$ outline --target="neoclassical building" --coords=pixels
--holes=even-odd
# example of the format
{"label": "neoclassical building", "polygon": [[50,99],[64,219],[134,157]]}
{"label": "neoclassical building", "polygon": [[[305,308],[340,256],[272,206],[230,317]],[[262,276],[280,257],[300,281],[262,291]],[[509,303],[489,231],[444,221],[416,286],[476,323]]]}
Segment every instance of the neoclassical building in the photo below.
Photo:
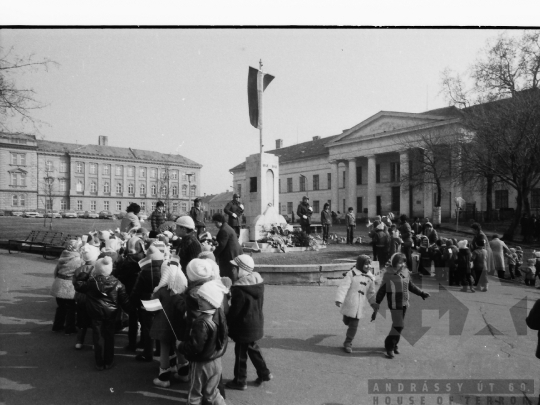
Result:
{"label": "neoclassical building", "polygon": [[[285,147],[279,138],[276,142],[276,149],[266,152],[279,156],[279,210],[281,214],[296,213],[297,206],[304,195],[308,196],[314,211],[313,219],[318,221],[325,202],[331,203],[332,210],[342,213],[352,206],[358,217],[372,217],[390,212],[398,215],[404,213],[411,217],[432,217],[436,194],[434,187],[430,184],[414,188],[403,179],[413,163],[411,159],[411,149],[407,148],[404,139],[417,139],[428,133],[435,136],[443,136],[460,131],[461,114],[457,108],[449,107],[418,113],[381,111],[338,135],[323,138],[316,136],[311,141]],[[485,197],[481,190],[462,187],[447,182],[442,185],[441,202],[441,214],[443,218],[455,217],[454,197],[462,197],[469,203],[474,203],[478,211],[485,211]],[[231,168],[234,189],[248,202],[249,182],[245,174],[245,162]],[[499,185],[494,192],[495,209],[515,207],[515,199],[512,192]],[[540,205],[540,189],[533,192],[533,204]]]}
{"label": "neoclassical building", "polygon": [[181,155],[172,155],[138,149],[108,146],[108,137],[100,135],[98,143],[85,145],[39,140],[32,135],[4,133],[0,133],[0,209],[9,211],[50,210],[100,211],[107,210],[115,213],[123,211],[131,201],[140,204],[143,211],[153,210],[158,200],[169,201],[172,212],[181,213],[189,210],[189,204],[200,191],[200,175],[201,165]]}

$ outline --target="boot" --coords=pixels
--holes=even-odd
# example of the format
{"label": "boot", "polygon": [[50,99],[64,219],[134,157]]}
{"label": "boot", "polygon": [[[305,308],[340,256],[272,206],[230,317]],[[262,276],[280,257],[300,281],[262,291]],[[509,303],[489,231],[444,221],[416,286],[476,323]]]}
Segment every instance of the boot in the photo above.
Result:
{"label": "boot", "polygon": [[170,386],[170,377],[171,373],[170,368],[164,369],[160,368],[159,372],[159,376],[152,381],[154,385],[166,388]]}
{"label": "boot", "polygon": [[177,372],[173,374],[175,378],[183,382],[188,382],[189,380],[189,372],[190,370],[189,363],[186,363],[182,365],[177,365]]}

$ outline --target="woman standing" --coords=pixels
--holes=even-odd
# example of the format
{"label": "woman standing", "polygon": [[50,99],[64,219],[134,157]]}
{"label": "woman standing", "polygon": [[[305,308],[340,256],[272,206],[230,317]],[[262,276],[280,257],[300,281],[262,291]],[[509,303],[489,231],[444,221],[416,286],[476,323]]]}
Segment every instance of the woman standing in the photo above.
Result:
{"label": "woman standing", "polygon": [[489,243],[490,248],[492,252],[493,259],[494,265],[494,271],[496,271],[499,278],[504,279],[505,272],[505,268],[504,253],[508,253],[509,249],[505,243],[501,240],[500,240],[498,235],[493,235],[492,239]]}
{"label": "woman standing", "polygon": [[477,223],[473,223],[471,226],[475,235],[471,243],[471,252],[475,250],[479,247],[478,241],[482,239],[484,240],[484,246],[487,252],[487,266],[486,270],[488,274],[493,275],[495,271],[494,254],[487,237],[482,230],[481,225]]}

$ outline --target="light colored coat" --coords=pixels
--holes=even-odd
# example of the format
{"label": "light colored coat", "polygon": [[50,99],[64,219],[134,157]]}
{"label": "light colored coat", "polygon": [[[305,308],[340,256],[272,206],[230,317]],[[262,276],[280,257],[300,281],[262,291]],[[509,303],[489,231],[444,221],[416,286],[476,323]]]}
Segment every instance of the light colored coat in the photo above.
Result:
{"label": "light colored coat", "polygon": [[370,304],[375,303],[376,296],[375,285],[375,278],[371,272],[365,273],[356,269],[351,269],[345,276],[338,288],[335,301],[343,303],[340,310],[341,314],[349,317],[359,319],[363,317],[365,312],[366,307],[370,307]]}
{"label": "light colored coat", "polygon": [[509,274],[506,270],[506,267],[504,259],[504,253],[509,251],[509,249],[505,243],[501,240],[497,238],[490,241],[489,244],[491,248],[493,253],[494,267],[495,271],[505,271]]}

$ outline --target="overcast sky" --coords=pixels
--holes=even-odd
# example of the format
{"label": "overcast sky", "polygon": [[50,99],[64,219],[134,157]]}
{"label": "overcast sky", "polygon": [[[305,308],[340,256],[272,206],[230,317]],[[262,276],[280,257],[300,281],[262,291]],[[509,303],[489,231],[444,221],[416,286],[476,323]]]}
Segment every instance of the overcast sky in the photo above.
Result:
{"label": "overcast sky", "polygon": [[286,146],[310,140],[315,135],[324,137],[340,133],[382,110],[415,113],[448,105],[440,92],[440,74],[446,67],[465,72],[488,39],[497,35],[502,30],[416,29],[260,29],[152,29],[140,30],[80,29],[1,29],[0,45],[4,48],[14,47],[16,53],[22,55],[33,53],[37,58],[47,57],[60,64],[47,71],[34,71],[16,79],[21,86],[34,88],[40,101],[49,105],[34,115],[49,124],[39,130],[46,140],[97,144],[99,135],[108,135],[110,145],[181,154],[203,165],[202,174],[202,192],[208,194],[226,191],[233,181],[229,169],[245,160],[246,156],[259,152],[259,131],[250,125],[247,102],[247,78],[249,66],[258,67],[259,59],[263,60],[264,70],[276,77],[264,93],[265,150],[274,149],[276,139],[282,138]]}

